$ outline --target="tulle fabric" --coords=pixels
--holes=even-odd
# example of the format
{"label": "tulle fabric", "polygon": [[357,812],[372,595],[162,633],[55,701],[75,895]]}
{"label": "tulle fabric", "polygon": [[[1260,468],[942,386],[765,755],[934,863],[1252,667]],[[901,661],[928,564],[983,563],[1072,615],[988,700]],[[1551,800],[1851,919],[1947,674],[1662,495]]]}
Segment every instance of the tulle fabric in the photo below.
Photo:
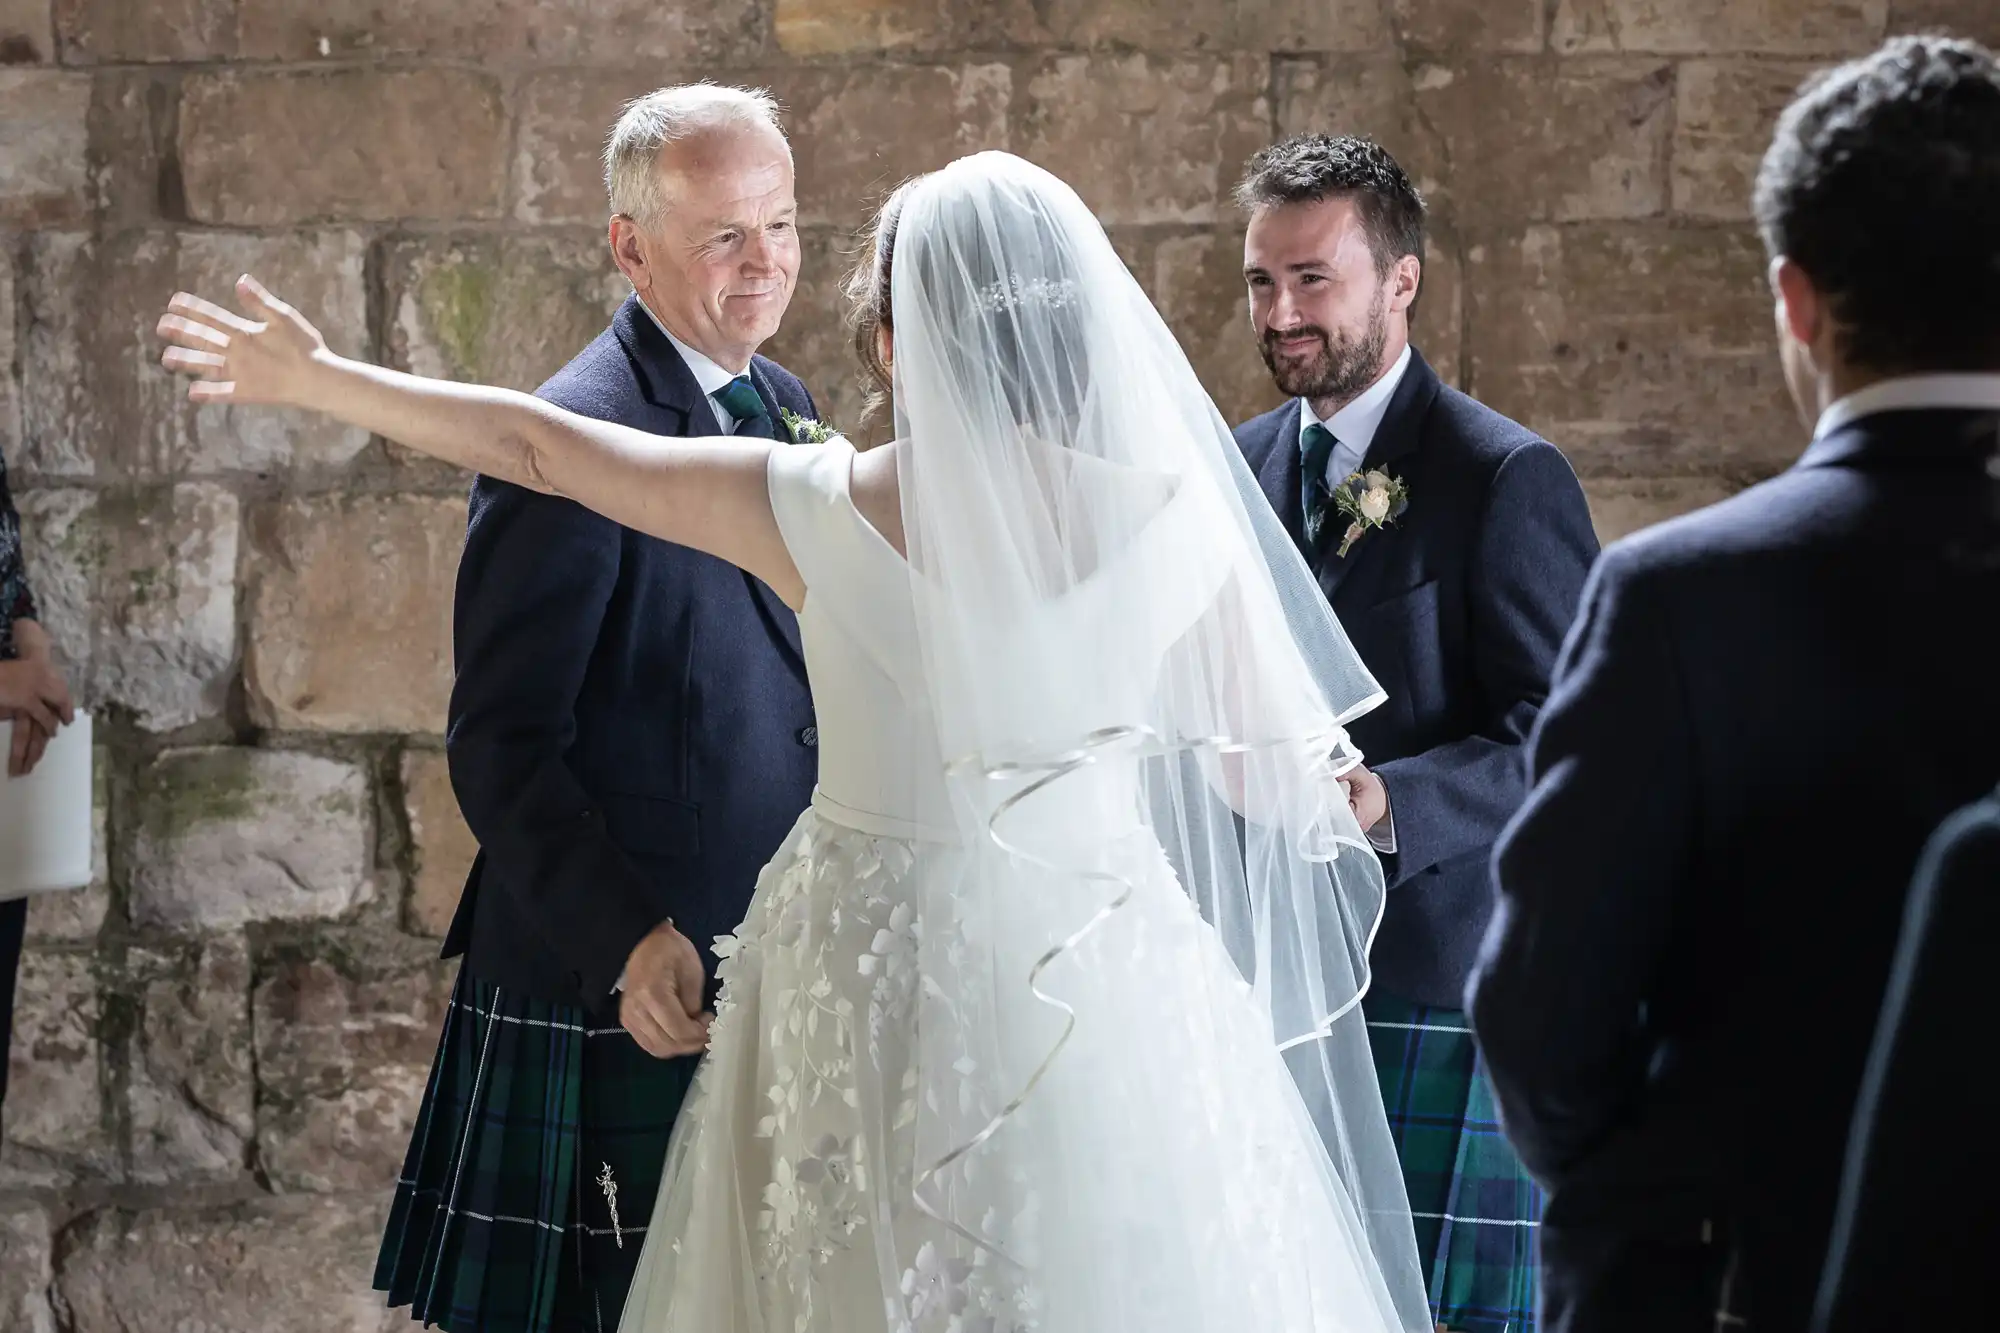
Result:
{"label": "tulle fabric", "polygon": [[[981,1245],[980,1196],[966,1174],[1017,1151],[1003,1143],[1055,1078],[1075,1089],[1105,1055],[1079,1035],[1127,1012],[1118,980],[1081,965],[1072,937],[1113,930],[1149,878],[1106,856],[1108,838],[1156,850],[1245,983],[1260,1047],[1283,1052],[1321,1151],[1307,1178],[1321,1187],[1328,1216],[1354,1221],[1370,1263],[1374,1327],[1429,1328],[1406,1197],[1358,1005],[1386,888],[1336,777],[1357,760],[1342,725],[1384,699],[1249,473],[1229,430],[1164,324],[1075,192],[1045,171],[1006,153],[965,158],[912,187],[903,203],[892,282],[899,478],[926,705],[943,763],[964,858],[951,875],[927,879],[930,910],[975,911],[1044,947],[1029,958],[980,958],[953,973],[998,998],[1000,1012],[1046,1041],[1002,1051],[1022,1109],[989,1117],[919,1109],[920,1198]],[[1106,1185],[1084,1161],[1056,1155],[1035,1166],[1066,1171],[1114,1217],[1172,1216],[1198,1227],[1217,1194],[1228,1124],[1195,1126],[1216,1138],[1192,1160],[1170,1157],[1165,1119],[1137,1107],[1118,1133],[1157,1149],[1158,1172]],[[952,1052],[925,1039],[917,1079],[948,1068]],[[1301,1267],[1321,1259],[1303,1236],[1289,1242]],[[1080,1229],[1064,1237],[1087,1256],[1095,1236]],[[1072,1109],[1051,1093],[1050,1124]],[[1137,996],[1181,1015],[1179,1001]]]}

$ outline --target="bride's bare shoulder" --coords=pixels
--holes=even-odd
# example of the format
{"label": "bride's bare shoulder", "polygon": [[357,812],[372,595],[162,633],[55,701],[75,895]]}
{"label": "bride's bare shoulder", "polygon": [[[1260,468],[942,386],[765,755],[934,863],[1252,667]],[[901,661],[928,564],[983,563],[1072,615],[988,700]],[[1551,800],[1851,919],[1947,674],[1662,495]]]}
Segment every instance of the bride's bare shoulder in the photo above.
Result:
{"label": "bride's bare shoulder", "polygon": [[904,446],[900,441],[857,452],[852,467],[850,488],[854,505],[865,521],[880,534],[900,553],[904,550],[901,500],[898,482],[897,457]]}

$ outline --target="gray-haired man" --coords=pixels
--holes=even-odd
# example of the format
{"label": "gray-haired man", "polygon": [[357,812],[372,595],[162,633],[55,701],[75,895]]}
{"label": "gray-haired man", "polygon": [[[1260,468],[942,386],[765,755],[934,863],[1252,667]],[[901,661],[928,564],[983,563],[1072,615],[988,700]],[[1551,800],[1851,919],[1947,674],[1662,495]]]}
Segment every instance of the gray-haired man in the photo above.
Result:
{"label": "gray-haired man", "polygon": [[[817,742],[794,617],[766,587],[722,561],[627,530],[568,501],[482,478],[475,483],[455,606],[456,673],[446,742],[455,792],[480,849],[443,951],[464,961],[379,1258],[375,1285],[422,1320],[454,1331],[615,1329],[651,1215],[670,1131],[704,1044],[714,965],[707,944],[740,923],[758,872],[811,799]],[[781,412],[817,415],[803,384],[755,352],[784,316],[799,265],[791,155],[767,96],[700,84],[658,91],[629,105],[605,150],[612,257],[635,288],[604,332],[537,392],[567,409],[667,436],[782,435]]]}

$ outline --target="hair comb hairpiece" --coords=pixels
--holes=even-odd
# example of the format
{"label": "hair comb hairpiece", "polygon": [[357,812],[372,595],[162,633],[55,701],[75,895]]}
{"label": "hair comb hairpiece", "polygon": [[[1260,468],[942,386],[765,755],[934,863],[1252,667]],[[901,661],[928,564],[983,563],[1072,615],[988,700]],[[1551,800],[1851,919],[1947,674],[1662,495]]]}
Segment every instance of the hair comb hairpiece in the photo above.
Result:
{"label": "hair comb hairpiece", "polygon": [[1070,305],[1081,292],[1076,280],[1039,277],[1024,280],[1010,275],[981,288],[974,296],[974,306],[983,314],[1030,304],[1059,308]]}

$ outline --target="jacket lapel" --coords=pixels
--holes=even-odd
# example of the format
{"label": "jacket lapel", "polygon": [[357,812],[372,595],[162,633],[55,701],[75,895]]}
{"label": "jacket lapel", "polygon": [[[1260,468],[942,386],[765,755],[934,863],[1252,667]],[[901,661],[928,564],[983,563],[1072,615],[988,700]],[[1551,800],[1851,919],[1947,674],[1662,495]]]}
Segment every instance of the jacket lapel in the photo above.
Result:
{"label": "jacket lapel", "polygon": [[[1365,455],[1361,470],[1380,469],[1396,475],[1398,463],[1416,451],[1421,439],[1422,427],[1441,384],[1420,353],[1412,346],[1411,359]],[[1320,550],[1314,558],[1315,571],[1330,603],[1343,585],[1367,586],[1365,580],[1356,580],[1357,574],[1376,569],[1381,558],[1380,550],[1398,535],[1396,527],[1368,531],[1343,558],[1336,553],[1347,526],[1336,518],[1329,520],[1321,534]],[[1412,506],[1421,500],[1412,496]]]}
{"label": "jacket lapel", "polygon": [[723,434],[710,404],[687,364],[635,296],[629,296],[613,318],[613,327],[637,373],[642,393],[648,402],[670,416],[674,427],[659,432],[689,438]]}
{"label": "jacket lapel", "polygon": [[1283,526],[1310,565],[1313,558],[1304,538],[1304,517],[1300,494],[1301,459],[1298,443],[1301,407],[1295,398],[1279,413],[1257,472],[1258,482]]}

